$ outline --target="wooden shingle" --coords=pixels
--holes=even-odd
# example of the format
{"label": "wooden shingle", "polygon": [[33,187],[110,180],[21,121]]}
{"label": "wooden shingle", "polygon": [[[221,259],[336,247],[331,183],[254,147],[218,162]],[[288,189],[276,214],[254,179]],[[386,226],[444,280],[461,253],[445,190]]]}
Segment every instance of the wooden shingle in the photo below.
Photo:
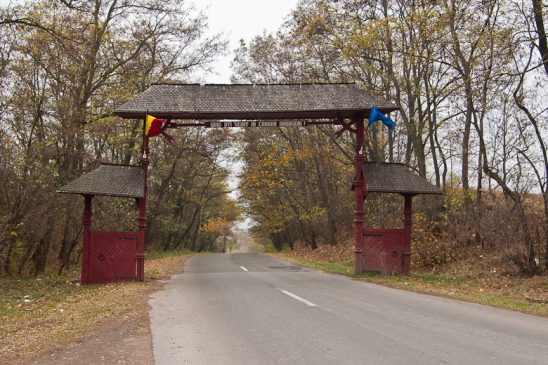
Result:
{"label": "wooden shingle", "polygon": [[411,168],[405,164],[393,163],[382,163],[366,162],[364,165],[364,174],[366,179],[368,191],[371,192],[408,194],[410,195],[427,194],[441,195],[443,194],[438,187],[432,184],[426,179],[413,172]]}
{"label": "wooden shingle", "polygon": [[76,179],[57,190],[58,193],[122,197],[129,197],[140,198],[144,197],[144,174],[140,166],[119,165],[103,164],[96,169]]}
{"label": "wooden shingle", "polygon": [[372,107],[376,107],[385,114],[398,109],[396,105],[381,97],[360,89],[356,84],[342,84],[208,84],[204,85],[194,84],[153,84],[146,90],[118,108],[114,114],[123,118],[144,118],[147,113],[159,118],[200,120],[211,119],[236,119],[240,120],[273,119],[338,118],[350,118],[359,113],[367,117]]}

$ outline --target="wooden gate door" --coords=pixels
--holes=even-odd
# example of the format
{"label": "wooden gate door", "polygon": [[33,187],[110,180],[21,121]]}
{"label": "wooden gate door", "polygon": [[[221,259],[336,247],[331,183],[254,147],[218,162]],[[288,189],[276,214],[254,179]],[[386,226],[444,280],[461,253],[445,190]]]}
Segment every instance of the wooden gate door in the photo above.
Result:
{"label": "wooden gate door", "polygon": [[399,273],[403,272],[403,267],[405,251],[404,236],[404,229],[399,229],[367,228],[363,230],[363,250],[364,254],[363,263],[363,271],[369,271],[387,273]]}
{"label": "wooden gate door", "polygon": [[112,232],[92,231],[90,239],[89,272],[89,283],[105,283],[119,281],[132,280],[136,280],[136,264],[137,236],[137,232]]}

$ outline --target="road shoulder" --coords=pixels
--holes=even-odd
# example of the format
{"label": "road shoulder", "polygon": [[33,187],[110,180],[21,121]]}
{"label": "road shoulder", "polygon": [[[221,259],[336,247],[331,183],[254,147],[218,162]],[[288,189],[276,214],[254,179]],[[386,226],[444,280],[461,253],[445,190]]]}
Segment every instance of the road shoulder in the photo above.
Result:
{"label": "road shoulder", "polygon": [[544,317],[548,317],[548,279],[545,275],[531,278],[519,277],[483,277],[463,276],[448,274],[442,274],[430,272],[415,272],[408,275],[382,275],[373,273],[357,276],[353,275],[353,262],[328,262],[316,259],[302,257],[289,252],[282,253],[268,253],[267,255],[288,261],[299,266],[322,271],[330,274],[347,276],[357,281],[361,281],[409,291],[490,306]]}
{"label": "road shoulder", "polygon": [[51,294],[51,290],[41,298],[34,298],[14,316],[0,325],[3,330],[3,336],[0,340],[3,346],[0,350],[0,364],[153,364],[152,345],[148,316],[149,308],[147,302],[149,295],[164,287],[158,279],[166,279],[177,273],[182,272],[184,263],[191,255],[180,255],[172,257],[163,257],[147,261],[145,266],[146,274],[146,282],[133,282],[70,288],[64,290],[61,296]]}

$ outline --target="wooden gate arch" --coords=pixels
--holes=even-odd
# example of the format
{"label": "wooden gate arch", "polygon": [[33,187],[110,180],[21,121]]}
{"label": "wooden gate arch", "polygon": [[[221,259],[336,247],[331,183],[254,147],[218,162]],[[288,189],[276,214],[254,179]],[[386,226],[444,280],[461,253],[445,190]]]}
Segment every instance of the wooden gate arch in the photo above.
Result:
{"label": "wooden gate arch", "polygon": [[[131,182],[141,186],[137,197],[139,204],[138,230],[134,232],[136,242],[134,259],[135,265],[135,279],[144,280],[144,233],[146,225],[146,213],[149,137],[147,133],[147,116],[158,118],[162,123],[157,132],[166,135],[169,129],[194,127],[207,128],[242,127],[267,127],[332,125],[341,127],[335,135],[339,136],[346,131],[355,134],[355,175],[352,187],[355,196],[354,231],[355,274],[362,274],[364,267],[364,229],[364,202],[368,192],[364,177],[364,142],[365,120],[373,115],[380,116],[384,124],[388,119],[383,116],[399,109],[395,104],[380,96],[362,89],[356,83],[262,84],[206,84],[156,83],[116,109],[113,114],[124,119],[137,119],[143,121],[143,134],[140,163],[138,167],[140,175]],[[84,249],[82,275],[82,283],[93,279],[96,266],[90,266],[90,254],[96,251],[85,251],[94,234],[84,234]],[[86,207],[91,206],[91,196],[102,194],[92,190],[71,188],[71,184],[80,186],[89,179],[85,175],[58,191],[85,195]],[[84,214],[84,228],[90,225],[90,211],[86,208]],[[107,280],[115,280],[115,274],[108,270]],[[112,175],[115,180],[123,178]]]}

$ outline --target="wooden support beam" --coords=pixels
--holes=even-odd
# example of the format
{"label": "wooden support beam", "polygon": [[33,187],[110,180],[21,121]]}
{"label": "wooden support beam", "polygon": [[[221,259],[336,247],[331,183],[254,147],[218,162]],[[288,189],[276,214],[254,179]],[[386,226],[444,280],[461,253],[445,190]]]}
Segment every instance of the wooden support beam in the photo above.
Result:
{"label": "wooden support beam", "polygon": [[140,165],[143,171],[144,181],[144,196],[139,200],[138,228],[136,258],[136,279],[140,281],[144,281],[144,270],[145,248],[145,233],[147,217],[146,216],[147,203],[148,185],[148,167],[149,161],[148,157],[149,153],[149,137],[143,133],[143,138],[141,156]]}
{"label": "wooden support beam", "polygon": [[81,285],[85,285],[89,283],[90,267],[90,244],[91,236],[92,214],[92,195],[84,195],[84,202],[83,225],[83,241],[82,262],[81,279],[80,281]]}
{"label": "wooden support beam", "polygon": [[412,217],[412,201],[413,195],[406,194],[404,197],[404,245],[402,267],[402,274],[408,274],[410,270],[411,243]]}
{"label": "wooden support beam", "polygon": [[364,115],[358,115],[352,118],[352,122],[355,126],[356,139],[355,152],[355,176],[353,186],[355,197],[354,227],[355,245],[355,274],[358,275],[362,274],[363,270],[363,234],[364,212],[364,200],[367,194],[363,172],[364,153],[363,149],[364,141]]}

